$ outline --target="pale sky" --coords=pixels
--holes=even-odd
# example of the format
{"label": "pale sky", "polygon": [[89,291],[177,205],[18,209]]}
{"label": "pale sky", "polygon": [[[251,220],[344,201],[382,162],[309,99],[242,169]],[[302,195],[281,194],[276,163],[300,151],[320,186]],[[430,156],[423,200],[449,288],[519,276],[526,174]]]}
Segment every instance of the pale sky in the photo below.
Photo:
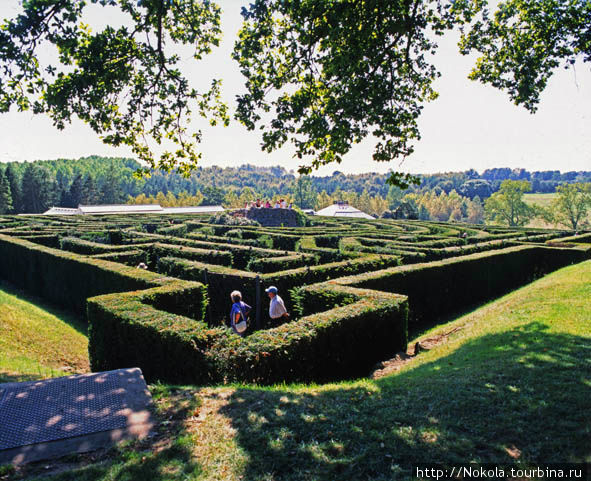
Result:
{"label": "pale sky", "polygon": [[[574,68],[557,70],[543,94],[538,112],[533,115],[511,103],[506,94],[466,78],[474,59],[460,56],[455,45],[457,38],[447,37],[441,40],[436,63],[442,74],[436,85],[440,98],[426,106],[419,123],[423,137],[416,146],[416,152],[402,163],[375,163],[371,158],[373,143],[369,140],[355,147],[345,158],[342,164],[327,166],[318,171],[317,175],[330,175],[335,169],[346,173],[385,172],[391,168],[416,173],[427,173],[473,169],[480,171],[495,167],[521,167],[531,170],[591,170],[591,68],[580,61]],[[108,156],[130,156],[130,149],[105,146],[94,132],[80,121],[76,121],[64,131],[55,130],[48,118],[27,113],[11,112],[0,116],[0,161],[16,161],[63,158],[76,158],[94,154]],[[199,148],[205,158],[200,165],[236,166],[246,163],[258,165],[281,165],[288,169],[296,169],[299,164],[289,145],[272,154],[261,152],[259,133],[248,131],[234,119],[228,128],[203,126],[195,119],[193,128],[203,127],[204,139]],[[223,78],[223,98],[234,111],[235,96],[243,90],[243,79],[236,64],[231,58],[231,52],[241,21],[240,10],[243,0],[217,0],[223,9],[222,24],[225,39],[208,59],[199,63],[188,57],[181,67],[197,85],[208,85],[211,78]],[[117,22],[109,8],[93,7],[91,26]],[[18,10],[19,0],[1,0],[0,5],[0,18],[12,17]]]}

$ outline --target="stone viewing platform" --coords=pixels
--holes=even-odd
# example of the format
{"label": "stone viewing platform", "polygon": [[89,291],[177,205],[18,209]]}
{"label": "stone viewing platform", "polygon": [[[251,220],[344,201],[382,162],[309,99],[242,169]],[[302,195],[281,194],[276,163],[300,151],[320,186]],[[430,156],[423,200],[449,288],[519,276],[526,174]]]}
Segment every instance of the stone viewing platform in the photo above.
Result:
{"label": "stone viewing platform", "polygon": [[150,412],[151,397],[140,369],[133,368],[27,382],[0,384],[0,464],[7,463],[17,464],[95,450],[128,438],[143,438],[149,435],[153,422]]}

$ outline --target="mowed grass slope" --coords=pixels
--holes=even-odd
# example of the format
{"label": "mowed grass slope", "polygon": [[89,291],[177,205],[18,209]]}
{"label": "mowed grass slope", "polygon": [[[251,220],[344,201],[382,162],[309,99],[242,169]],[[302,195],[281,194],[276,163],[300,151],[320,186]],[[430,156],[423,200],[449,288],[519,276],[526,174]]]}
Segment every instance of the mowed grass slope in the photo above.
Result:
{"label": "mowed grass slope", "polygon": [[89,371],[86,327],[81,320],[69,313],[51,307],[39,300],[30,298],[19,291],[5,284],[0,284],[0,382],[30,380]]}
{"label": "mowed grass slope", "polygon": [[[445,343],[421,354],[385,378],[319,386],[278,386],[267,388],[240,386],[201,389],[188,387],[151,386],[163,422],[158,437],[147,442],[129,444],[105,454],[77,460],[83,466],[42,479],[61,480],[196,480],[384,480],[413,478],[412,465],[431,462],[446,463],[487,462],[530,466],[543,462],[591,461],[591,261],[560,270],[458,319],[422,335],[422,339],[453,331]],[[16,476],[35,476],[31,469]]]}
{"label": "mowed grass slope", "polygon": [[523,199],[525,202],[531,205],[535,205],[546,208],[550,206],[553,201],[558,197],[558,193],[525,193]]}

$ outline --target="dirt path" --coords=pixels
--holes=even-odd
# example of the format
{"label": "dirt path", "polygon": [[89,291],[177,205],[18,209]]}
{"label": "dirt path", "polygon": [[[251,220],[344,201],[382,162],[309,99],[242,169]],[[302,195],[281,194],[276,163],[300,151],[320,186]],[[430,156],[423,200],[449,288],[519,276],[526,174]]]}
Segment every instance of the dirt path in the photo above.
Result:
{"label": "dirt path", "polygon": [[409,346],[406,352],[398,352],[394,358],[379,363],[369,377],[372,379],[378,379],[389,375],[401,369],[405,365],[412,362],[421,351],[428,351],[448,341],[449,336],[465,328],[467,324],[456,327],[451,330],[435,336],[420,340]]}

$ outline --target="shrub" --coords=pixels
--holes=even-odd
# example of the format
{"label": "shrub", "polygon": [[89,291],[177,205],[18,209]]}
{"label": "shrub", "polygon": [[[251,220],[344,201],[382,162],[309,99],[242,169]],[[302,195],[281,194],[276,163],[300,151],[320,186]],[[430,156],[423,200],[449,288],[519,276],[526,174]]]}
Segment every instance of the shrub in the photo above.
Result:
{"label": "shrub", "polygon": [[232,230],[228,230],[225,234],[225,237],[241,239],[243,238],[243,231],[240,229],[230,229]]}
{"label": "shrub", "polygon": [[119,263],[135,267],[142,262],[147,264],[149,261],[147,252],[140,250],[132,249],[127,251],[109,253],[94,255],[91,257],[94,259],[100,259]]}
{"label": "shrub", "polygon": [[273,248],[273,239],[268,235],[263,235],[257,238],[257,244],[261,247],[270,249]]}
{"label": "shrub", "polygon": [[254,258],[249,261],[247,268],[248,271],[260,273],[268,273],[292,269],[317,264],[317,259],[315,256],[308,254],[300,254],[295,253],[284,256],[268,258]]}

